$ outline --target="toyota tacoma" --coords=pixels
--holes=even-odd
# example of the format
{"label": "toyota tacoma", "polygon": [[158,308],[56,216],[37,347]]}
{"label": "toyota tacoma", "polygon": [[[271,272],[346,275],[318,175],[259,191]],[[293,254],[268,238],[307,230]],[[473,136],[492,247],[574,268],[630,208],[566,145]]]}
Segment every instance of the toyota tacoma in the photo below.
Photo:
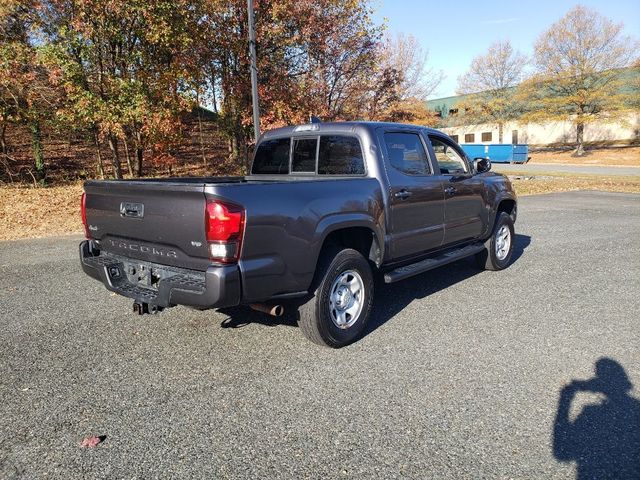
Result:
{"label": "toyota tacoma", "polygon": [[295,314],[302,332],[313,342],[338,348],[357,340],[365,328],[374,302],[374,274],[389,284],[472,255],[483,269],[502,270],[510,264],[514,245],[514,223],[517,215],[516,196],[508,179],[492,171],[489,158],[469,159],[453,140],[437,130],[411,125],[368,122],[338,122],[301,125],[272,130],[262,135],[256,147],[250,174],[242,177],[179,178],[85,182],[81,212],[87,238],[80,245],[81,266],[88,275],[102,282],[108,290],[133,299],[137,313],[155,312],[178,305],[207,309],[246,305],[277,316],[289,307]]}

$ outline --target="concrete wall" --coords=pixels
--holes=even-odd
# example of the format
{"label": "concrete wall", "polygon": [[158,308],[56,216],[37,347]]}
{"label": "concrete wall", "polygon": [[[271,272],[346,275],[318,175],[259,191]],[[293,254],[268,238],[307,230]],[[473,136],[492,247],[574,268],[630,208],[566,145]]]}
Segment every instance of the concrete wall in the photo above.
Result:
{"label": "concrete wall", "polygon": [[[512,143],[512,131],[517,130],[517,143],[536,145],[573,144],[576,138],[575,127],[571,122],[532,123],[521,124],[516,122],[510,122],[504,125],[503,132],[503,143]],[[640,142],[640,113],[629,114],[624,122],[605,122],[601,121],[587,124],[585,128],[584,137],[585,142],[604,143],[610,144]],[[450,135],[458,135],[458,143],[474,143],[478,144],[487,143],[499,144],[498,125],[482,124],[466,126],[448,127],[441,129]],[[482,142],[481,137],[482,132],[492,132],[492,137],[491,141]],[[475,134],[475,142],[465,142],[465,134]]]}

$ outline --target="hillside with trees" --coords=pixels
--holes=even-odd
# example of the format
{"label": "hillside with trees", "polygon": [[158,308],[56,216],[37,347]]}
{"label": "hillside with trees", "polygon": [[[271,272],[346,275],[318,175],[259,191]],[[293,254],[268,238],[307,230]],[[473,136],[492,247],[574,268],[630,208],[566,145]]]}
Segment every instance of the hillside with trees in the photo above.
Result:
{"label": "hillside with trees", "polygon": [[[80,0],[5,0],[0,8],[0,179],[5,182],[32,180],[36,185],[74,178],[139,176],[169,173],[231,174],[244,172],[252,143],[251,95],[247,23],[247,3],[243,0],[134,0],[128,1]],[[257,0],[255,6],[259,89],[262,129],[307,121],[311,114],[326,120],[368,119],[428,123],[431,117],[423,102],[442,77],[426,66],[427,55],[412,37],[387,38],[382,25],[374,23],[369,0],[289,0],[275,1]]]}

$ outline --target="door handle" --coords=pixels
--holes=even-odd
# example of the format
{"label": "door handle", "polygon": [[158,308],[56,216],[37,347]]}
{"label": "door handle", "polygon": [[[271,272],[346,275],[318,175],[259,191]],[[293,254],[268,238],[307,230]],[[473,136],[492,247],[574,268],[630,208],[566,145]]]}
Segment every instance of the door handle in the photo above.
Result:
{"label": "door handle", "polygon": [[403,200],[411,196],[412,194],[413,193],[409,191],[404,189],[395,193],[394,196],[395,197]]}
{"label": "door handle", "polygon": [[457,191],[458,190],[454,187],[450,186],[444,189],[445,194],[450,195],[454,195]]}

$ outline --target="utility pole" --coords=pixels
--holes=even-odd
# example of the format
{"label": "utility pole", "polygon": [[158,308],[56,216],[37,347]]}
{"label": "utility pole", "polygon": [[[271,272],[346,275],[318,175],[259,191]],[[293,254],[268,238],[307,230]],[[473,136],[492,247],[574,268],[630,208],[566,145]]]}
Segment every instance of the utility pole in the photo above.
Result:
{"label": "utility pole", "polygon": [[254,8],[254,4],[253,0],[247,0],[248,6],[248,17],[249,39],[250,66],[251,74],[252,96],[254,129],[255,141],[257,141],[260,135],[260,114],[259,109],[258,86],[257,72],[256,51]]}

